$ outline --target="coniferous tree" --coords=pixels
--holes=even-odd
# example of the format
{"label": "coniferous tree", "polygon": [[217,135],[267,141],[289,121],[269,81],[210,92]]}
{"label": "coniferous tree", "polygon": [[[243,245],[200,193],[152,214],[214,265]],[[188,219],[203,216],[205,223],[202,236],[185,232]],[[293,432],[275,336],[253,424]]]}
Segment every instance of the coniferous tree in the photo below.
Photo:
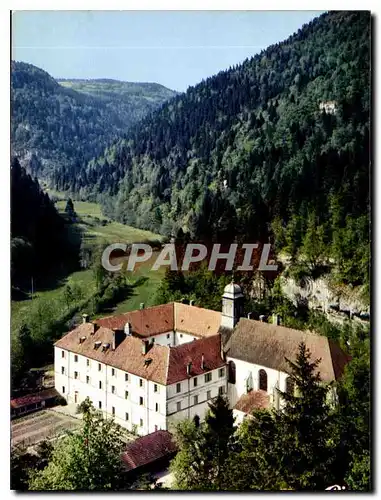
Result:
{"label": "coniferous tree", "polygon": [[[332,406],[327,400],[330,387],[322,383],[317,368],[320,360],[311,361],[311,355],[304,343],[301,343],[295,362],[288,361],[290,368],[290,386],[294,386],[295,391],[283,392],[279,391],[282,403],[279,411],[261,411],[253,413],[253,418],[247,420],[240,430],[240,441],[242,449],[237,458],[240,463],[244,464],[241,471],[241,477],[237,479],[240,489],[275,490],[323,490],[337,479],[343,481],[343,477],[337,478],[333,467],[337,450],[336,433],[336,418]],[[239,467],[235,466],[238,474]]]}
{"label": "coniferous tree", "polygon": [[174,489],[203,491],[204,490],[225,490],[230,489],[230,461],[235,444],[235,428],[233,415],[226,398],[219,396],[210,404],[205,420],[197,426],[195,421],[183,421],[177,427],[175,436],[180,450],[171,464],[171,472],[173,473],[175,482]]}

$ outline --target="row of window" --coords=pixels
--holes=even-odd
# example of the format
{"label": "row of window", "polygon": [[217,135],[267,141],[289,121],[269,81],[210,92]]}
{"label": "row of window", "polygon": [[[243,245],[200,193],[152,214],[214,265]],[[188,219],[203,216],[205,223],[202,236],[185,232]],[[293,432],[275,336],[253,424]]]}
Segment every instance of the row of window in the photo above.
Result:
{"label": "row of window", "polygon": [[[218,394],[222,396],[225,392],[225,387],[221,385],[218,389]],[[199,397],[200,396],[196,395],[193,398],[193,404],[196,405],[199,403]],[[139,400],[139,404],[140,406],[144,406],[144,398],[140,396]],[[211,398],[211,392],[209,389],[207,392],[206,400],[210,400]],[[182,407],[181,405],[181,401],[177,403],[177,412],[181,411]],[[159,403],[155,403],[155,412],[159,412],[160,408]],[[98,408],[102,410],[102,403],[100,400],[98,403]],[[112,407],[112,415],[115,416],[115,407]],[[62,386],[62,393],[65,394],[65,386]],[[127,400],[128,396],[128,391],[125,391],[125,397]],[[128,420],[128,413],[126,413],[126,420]],[[114,386],[111,387],[114,389]],[[101,386],[101,381],[100,384]]]}
{"label": "row of window", "polygon": [[[220,386],[218,389],[218,393],[221,397],[224,393],[225,395],[225,386]],[[193,398],[193,405],[195,405],[199,404],[199,396],[197,395],[196,394]],[[211,390],[208,390],[206,394],[206,400],[210,400],[212,398],[211,394]],[[181,403],[182,402],[177,402],[176,407],[177,405],[177,411],[181,411],[182,408]]]}
{"label": "row of window", "polygon": [[[125,412],[125,421],[129,421],[129,413],[127,412]],[[139,426],[142,427],[143,427],[144,423],[143,419],[140,419]],[[116,417],[115,416],[115,407],[112,407],[112,412],[111,410],[112,416]],[[102,407],[102,403],[100,400],[98,403],[98,407],[101,411]]]}
{"label": "row of window", "polygon": [[[158,384],[154,384],[154,390],[155,394],[160,392]],[[139,385],[140,387],[144,387],[144,380],[140,378],[139,379]],[[66,369],[62,365],[61,370],[61,374],[64,375],[66,374]],[[79,372],[75,371],[74,373],[74,377],[75,379],[79,379]],[[126,372],[125,375],[125,382],[129,381],[129,376]],[[90,377],[86,375],[86,383],[90,383]],[[101,390],[102,386],[101,380],[99,383],[99,387]],[[114,371],[114,369],[111,370]]]}
{"label": "row of window", "polygon": [[[211,372],[204,374],[204,379],[205,383],[211,382],[212,380],[212,372]],[[222,368],[218,370],[218,377],[221,378],[225,376],[225,368]],[[181,391],[181,382],[176,384],[176,393],[180,393]],[[198,386],[198,379],[196,376],[193,380],[193,386],[196,387]]]}

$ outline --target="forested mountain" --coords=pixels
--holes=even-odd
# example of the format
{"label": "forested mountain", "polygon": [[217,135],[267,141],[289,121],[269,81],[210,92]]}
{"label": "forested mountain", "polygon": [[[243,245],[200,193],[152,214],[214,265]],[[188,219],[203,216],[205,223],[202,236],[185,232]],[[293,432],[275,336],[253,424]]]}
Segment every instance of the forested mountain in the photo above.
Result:
{"label": "forested mountain", "polygon": [[34,175],[49,177],[50,173],[55,169],[82,165],[99,154],[114,140],[121,137],[128,127],[159,106],[176,93],[158,84],[120,82],[111,80],[66,80],[59,83],[44,71],[32,65],[20,62],[12,62],[11,73],[11,88],[12,114],[11,135],[13,152]]}
{"label": "forested mountain", "polygon": [[91,79],[87,80],[75,79],[57,79],[58,83],[65,88],[69,88],[81,93],[95,97],[105,104],[108,109],[117,114],[122,122],[127,124],[136,122],[155,109],[178,93],[156,83],[141,83],[127,82],[110,79]]}
{"label": "forested mountain", "polygon": [[370,93],[370,14],[366,12],[329,12],[314,20],[284,42],[276,44],[240,65],[219,73],[171,100],[130,130],[127,137],[107,149],[103,155],[84,169],[60,170],[55,178],[56,187],[96,195],[101,200],[106,214],[125,223],[167,234],[181,227],[195,238],[263,238],[276,234],[278,247],[290,242],[294,253],[301,246],[308,231],[324,250],[339,263],[344,281],[362,283],[367,280],[369,259],[369,115]]}
{"label": "forested mountain", "polygon": [[30,290],[32,277],[39,279],[39,284],[54,270],[55,272],[66,265],[75,265],[78,259],[79,241],[78,248],[70,238],[63,219],[56,210],[48,195],[42,191],[37,180],[32,178],[14,157],[11,164],[11,263],[12,285],[14,290],[20,287]]}

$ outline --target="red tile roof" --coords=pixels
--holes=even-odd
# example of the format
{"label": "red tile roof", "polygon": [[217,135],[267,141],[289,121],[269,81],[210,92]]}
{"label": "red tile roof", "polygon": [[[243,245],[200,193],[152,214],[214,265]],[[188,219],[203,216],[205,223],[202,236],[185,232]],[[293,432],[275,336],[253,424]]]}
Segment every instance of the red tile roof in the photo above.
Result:
{"label": "red tile roof", "polygon": [[169,457],[177,451],[177,449],[171,434],[167,431],[163,430],[159,430],[137,439],[127,445],[127,448],[122,457],[128,471],[147,465],[165,457]]}
{"label": "red tile roof", "polygon": [[39,402],[48,400],[53,398],[59,396],[59,393],[54,389],[49,389],[36,393],[27,395],[17,398],[11,399],[10,405],[12,409],[16,409],[27,405],[34,404]]}
{"label": "red tile roof", "polygon": [[[142,351],[143,341],[137,337],[131,336],[126,336],[122,342],[113,351],[112,344],[114,332],[108,328],[102,327],[94,330],[94,325],[91,323],[82,324],[55,343],[55,346],[78,354],[138,376],[165,385],[166,380],[169,351],[168,347],[156,344],[151,347],[145,355]],[[109,343],[110,347],[103,351],[102,346],[95,348],[95,342]],[[83,336],[87,337],[80,344],[80,340]]]}
{"label": "red tile roof", "polygon": [[174,326],[175,330],[184,332],[185,333],[189,333],[199,337],[203,337],[212,336],[217,334],[221,323],[221,312],[184,304],[180,303],[174,303]]}
{"label": "red tile roof", "polygon": [[264,409],[268,408],[269,404],[269,395],[265,391],[261,390],[254,391],[252,390],[246,394],[242,395],[239,399],[233,409],[246,413],[250,413],[256,409]]}
{"label": "red tile roof", "polygon": [[[187,371],[187,367],[188,363],[192,363],[190,373],[191,377],[197,376],[215,369],[225,366],[225,362],[221,356],[221,339],[220,335],[213,335],[215,336],[200,339],[180,345],[170,349],[169,361],[167,379],[167,384],[173,384],[188,378]],[[204,354],[204,369],[201,368],[202,356]]]}
{"label": "red tile roof", "polygon": [[151,307],[126,313],[121,315],[102,318],[95,321],[98,325],[112,329],[114,328],[123,330],[126,323],[130,323],[132,332],[141,337],[147,337],[171,331],[174,329],[174,304],[172,303]]}
{"label": "red tile roof", "polygon": [[123,330],[126,323],[130,323],[133,334],[143,337],[148,337],[176,330],[186,333],[190,333],[198,337],[208,336],[217,334],[220,326],[221,318],[221,313],[215,311],[180,303],[170,303],[130,312],[121,315],[102,318],[95,321],[97,325],[113,329],[119,329]]}
{"label": "red tile roof", "polygon": [[[146,354],[142,353],[143,340],[133,336],[126,336],[114,351],[112,345],[114,332],[108,328],[102,327],[96,329],[92,323],[83,323],[55,343],[56,347],[70,351],[143,378],[164,385],[168,385],[179,382],[188,378],[187,371],[187,363],[192,362],[191,377],[202,374],[225,365],[224,361],[221,357],[221,339],[220,335],[202,338],[192,342],[173,347],[169,347],[156,344],[152,345]],[[95,348],[95,342],[108,343],[110,347],[103,351],[102,346]],[[201,370],[201,355],[204,354],[205,369]],[[80,342],[81,337],[86,337]]]}

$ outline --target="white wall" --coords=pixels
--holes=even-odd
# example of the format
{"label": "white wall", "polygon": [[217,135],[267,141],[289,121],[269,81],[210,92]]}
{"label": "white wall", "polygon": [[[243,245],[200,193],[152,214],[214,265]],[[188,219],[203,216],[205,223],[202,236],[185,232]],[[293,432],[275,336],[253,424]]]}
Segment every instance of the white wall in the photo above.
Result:
{"label": "white wall", "polygon": [[175,332],[175,344],[173,345],[180,345],[186,343],[191,342],[198,339],[198,337],[188,333],[182,332],[178,330],[178,331]]}
{"label": "white wall", "polygon": [[[167,385],[167,406],[168,426],[180,420],[187,419],[193,419],[195,415],[199,416],[201,421],[204,419],[205,413],[208,408],[208,403],[218,395],[219,387],[223,387],[225,396],[227,391],[227,370],[224,366],[224,372],[222,377],[219,376],[219,369],[206,373],[211,373],[212,377],[211,381],[205,383],[205,374],[190,378],[180,382],[180,386],[181,392],[177,393],[177,384]],[[181,411],[176,410],[179,402],[181,406]],[[197,403],[195,403],[195,396],[199,397]],[[197,386],[194,385],[194,379],[197,379]],[[208,391],[210,392],[208,399]]]}
{"label": "white wall", "polygon": [[235,363],[236,369],[236,384],[229,384],[228,392],[231,405],[231,407],[234,407],[238,400],[242,395],[247,393],[246,382],[247,377],[251,374],[253,390],[259,390],[259,370],[264,369],[267,374],[267,392],[270,397],[270,403],[274,403],[275,387],[277,387],[284,392],[286,389],[286,382],[287,374],[271,368],[228,357],[227,362],[232,361]]}
{"label": "white wall", "polygon": [[[87,367],[87,358],[78,354],[78,362],[74,362],[74,353],[65,351],[65,358],[61,358],[61,349],[55,348],[55,386],[58,392],[64,396],[70,403],[75,403],[75,395],[77,391],[77,404],[81,403],[87,396],[91,399],[95,408],[99,409],[99,401],[102,405],[102,411],[106,414],[112,415],[112,407],[115,407],[115,422],[131,431],[136,424],[138,433],[142,435],[155,431],[155,426],[159,429],[166,429],[166,387],[151,381],[144,380],[141,388],[140,383],[140,377],[128,373],[128,381],[124,380],[126,372],[115,368],[114,376],[111,367],[101,363],[101,372],[98,368],[99,362],[90,359]],[[61,366],[65,366],[66,374],[61,376]],[[78,371],[78,379],[74,378],[74,371]],[[125,391],[128,391],[128,399],[125,398]],[[143,405],[140,404],[140,397],[143,397]],[[62,386],[65,386],[65,395],[62,391]],[[101,390],[99,386],[100,380],[102,384]],[[113,394],[112,389],[113,385],[115,389]],[[156,402],[159,406],[156,411]],[[125,419],[128,412],[128,420]]]}
{"label": "white wall", "polygon": [[162,334],[152,336],[145,339],[146,340],[150,342],[154,341],[155,344],[157,344],[170,347],[175,345],[175,335],[173,331],[169,331]]}

